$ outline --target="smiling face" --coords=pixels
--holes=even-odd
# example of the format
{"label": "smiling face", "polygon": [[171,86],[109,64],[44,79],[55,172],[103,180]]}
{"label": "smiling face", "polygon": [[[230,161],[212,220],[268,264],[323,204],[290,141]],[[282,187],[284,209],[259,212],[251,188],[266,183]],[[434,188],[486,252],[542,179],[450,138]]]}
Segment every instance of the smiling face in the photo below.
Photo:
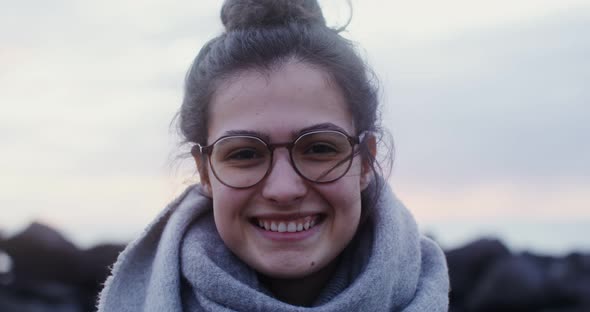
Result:
{"label": "smiling face", "polygon": [[[214,175],[208,163],[199,164],[201,179],[206,191],[212,197],[215,223],[220,236],[229,249],[252,268],[265,275],[276,278],[298,278],[307,276],[329,265],[348,244],[357,230],[361,213],[361,192],[369,182],[370,172],[367,166],[363,166],[360,156],[355,157],[347,174],[334,182],[319,184],[303,179],[292,167],[287,148],[279,147],[274,152],[271,171],[260,183],[245,189],[231,188],[221,183]],[[210,104],[209,113],[208,144],[212,143],[222,136],[239,133],[256,134],[270,143],[293,141],[301,131],[330,128],[340,130],[352,136],[356,135],[353,120],[340,89],[331,82],[326,73],[304,63],[289,62],[268,74],[252,71],[241,72],[226,80],[218,88]]]}

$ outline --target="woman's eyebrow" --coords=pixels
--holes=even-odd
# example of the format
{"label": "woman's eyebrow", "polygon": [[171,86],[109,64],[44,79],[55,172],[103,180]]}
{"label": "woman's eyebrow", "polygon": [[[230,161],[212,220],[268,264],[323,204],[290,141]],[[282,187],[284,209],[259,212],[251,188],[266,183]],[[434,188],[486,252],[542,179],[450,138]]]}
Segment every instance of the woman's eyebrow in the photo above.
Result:
{"label": "woman's eyebrow", "polygon": [[295,137],[297,137],[308,132],[310,132],[320,130],[333,130],[342,132],[348,134],[348,131],[344,130],[344,129],[332,123],[326,122],[328,123],[322,123],[303,128],[297,131],[295,131],[291,134]]}
{"label": "woman's eyebrow", "polygon": [[[332,123],[327,122],[313,125],[297,130],[291,132],[292,138],[296,138],[303,134],[314,131],[323,130],[330,130],[339,131],[345,133],[349,132],[343,129],[343,128]],[[252,136],[260,138],[267,142],[271,142],[270,136],[267,134],[262,132],[251,130],[235,129],[224,131],[223,136]]]}
{"label": "woman's eyebrow", "polygon": [[233,130],[229,130],[224,132],[222,136],[252,136],[260,138],[268,142],[270,141],[270,136],[267,134],[258,131],[248,130],[235,129]]}

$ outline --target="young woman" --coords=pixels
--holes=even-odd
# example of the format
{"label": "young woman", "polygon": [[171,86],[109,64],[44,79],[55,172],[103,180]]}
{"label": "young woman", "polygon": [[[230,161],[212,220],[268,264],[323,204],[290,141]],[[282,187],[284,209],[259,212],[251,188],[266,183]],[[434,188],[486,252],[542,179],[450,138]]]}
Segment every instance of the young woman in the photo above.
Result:
{"label": "young woman", "polygon": [[199,53],[187,76],[184,100],[179,115],[179,126],[186,140],[194,145],[192,152],[202,183],[190,187],[163,212],[120,256],[100,296],[98,311],[447,311],[448,277],[443,253],[433,242],[421,236],[411,215],[393,195],[376,168],[378,126],[376,89],[369,79],[367,69],[350,42],[326,25],[316,0],[227,0],[220,15],[227,31],[208,42]]}

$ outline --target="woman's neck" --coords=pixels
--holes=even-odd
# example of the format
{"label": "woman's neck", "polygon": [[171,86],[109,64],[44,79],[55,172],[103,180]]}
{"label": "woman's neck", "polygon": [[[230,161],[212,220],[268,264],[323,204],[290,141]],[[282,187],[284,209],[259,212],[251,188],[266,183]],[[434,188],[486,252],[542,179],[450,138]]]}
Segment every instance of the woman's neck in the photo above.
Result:
{"label": "woman's neck", "polygon": [[259,274],[259,278],[262,284],[270,290],[276,298],[291,305],[302,306],[310,306],[320,293],[335,271],[338,261],[335,260],[327,266],[319,271],[305,277],[293,279],[289,279],[273,278]]}

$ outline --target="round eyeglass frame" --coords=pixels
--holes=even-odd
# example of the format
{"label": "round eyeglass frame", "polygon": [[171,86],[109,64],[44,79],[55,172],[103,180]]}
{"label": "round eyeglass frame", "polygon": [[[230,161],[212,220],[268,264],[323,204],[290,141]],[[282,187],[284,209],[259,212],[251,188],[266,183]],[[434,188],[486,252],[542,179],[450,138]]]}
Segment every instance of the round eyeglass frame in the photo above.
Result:
{"label": "round eyeglass frame", "polygon": [[[272,170],[273,164],[274,150],[277,148],[284,147],[288,150],[291,165],[297,174],[304,179],[311,182],[319,184],[324,184],[331,183],[343,177],[351,168],[353,159],[356,155],[355,146],[361,143],[364,139],[366,132],[363,132],[355,137],[349,135],[343,131],[335,130],[317,130],[315,131],[306,132],[298,136],[293,142],[272,143],[268,143],[260,137],[251,135],[228,135],[220,137],[211,144],[206,146],[203,146],[198,143],[192,147],[191,154],[195,157],[202,157],[207,156],[209,165],[217,180],[225,186],[236,189],[244,189],[252,187],[260,183],[269,175]],[[222,140],[233,137],[242,138],[249,138],[258,140],[263,143],[270,153],[270,158],[268,167],[264,175],[256,182],[247,186],[234,186],[227,183],[219,177],[211,161],[211,154],[216,143]],[[348,165],[341,175],[333,179],[325,181],[316,181],[309,178],[302,174],[295,164],[293,157],[293,147],[303,138],[309,135],[328,132],[337,133],[346,138],[351,146],[351,154],[347,156],[342,160],[348,159]]]}

